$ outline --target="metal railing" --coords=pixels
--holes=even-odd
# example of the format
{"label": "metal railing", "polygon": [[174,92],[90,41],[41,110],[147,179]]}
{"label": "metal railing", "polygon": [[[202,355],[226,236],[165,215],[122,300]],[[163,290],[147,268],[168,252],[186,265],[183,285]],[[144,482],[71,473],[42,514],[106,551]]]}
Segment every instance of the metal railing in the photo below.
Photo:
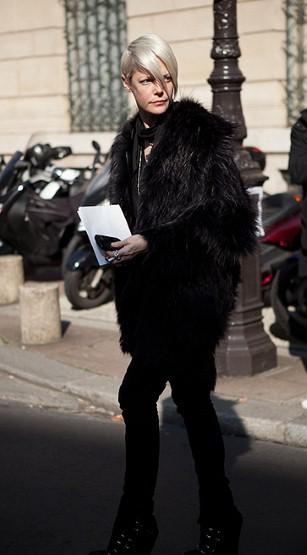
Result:
{"label": "metal railing", "polygon": [[286,52],[287,74],[287,100],[288,124],[292,125],[297,118],[301,110],[307,107],[307,4],[306,0],[285,0],[286,28]]}
{"label": "metal railing", "polygon": [[122,86],[120,75],[120,56],[126,45],[126,8],[124,0],[64,0],[65,12],[65,29],[67,48],[71,126],[71,131],[104,131],[117,130],[121,122],[127,115],[128,108],[127,99]]}

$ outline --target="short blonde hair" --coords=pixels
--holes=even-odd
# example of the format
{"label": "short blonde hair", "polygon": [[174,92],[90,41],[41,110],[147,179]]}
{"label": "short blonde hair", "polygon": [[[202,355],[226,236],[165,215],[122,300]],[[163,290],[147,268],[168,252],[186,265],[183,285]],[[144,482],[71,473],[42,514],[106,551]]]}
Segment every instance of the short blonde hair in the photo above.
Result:
{"label": "short blonde hair", "polygon": [[160,82],[163,88],[165,87],[164,78],[159,66],[157,59],[160,59],[166,66],[171,78],[174,88],[174,95],[176,95],[178,88],[178,65],[174,54],[169,44],[162,38],[158,35],[154,34],[145,34],[131,42],[123,54],[121,61],[121,72],[127,80],[131,80],[133,74],[136,70],[149,72],[155,80]]}

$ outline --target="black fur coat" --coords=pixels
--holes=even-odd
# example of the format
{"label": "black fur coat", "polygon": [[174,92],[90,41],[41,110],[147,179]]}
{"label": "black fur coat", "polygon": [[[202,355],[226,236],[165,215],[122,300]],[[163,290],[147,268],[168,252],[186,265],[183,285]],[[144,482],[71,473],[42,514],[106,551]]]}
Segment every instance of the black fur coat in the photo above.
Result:
{"label": "black fur coat", "polygon": [[115,269],[115,289],[118,318],[121,330],[121,344],[123,351],[141,357],[146,364],[181,366],[205,365],[208,351],[212,353],[225,332],[230,311],[233,307],[240,271],[239,257],[252,251],[256,245],[255,232],[255,215],[248,195],[243,188],[237,168],[233,160],[231,143],[232,127],[221,118],[210,113],[194,100],[186,99],[174,104],[166,125],[162,127],[143,173],[137,218],[134,223],[131,198],[131,179],[129,163],[134,131],[134,118],[127,122],[113,144],[110,187],[110,202],[120,204],[133,232],[143,234],[148,241],[149,251]]}

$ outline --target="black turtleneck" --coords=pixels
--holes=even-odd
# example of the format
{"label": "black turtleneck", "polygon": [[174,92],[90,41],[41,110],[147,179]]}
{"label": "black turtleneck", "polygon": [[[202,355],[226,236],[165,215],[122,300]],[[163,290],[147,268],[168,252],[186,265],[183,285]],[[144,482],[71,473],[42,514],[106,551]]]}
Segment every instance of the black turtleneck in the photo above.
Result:
{"label": "black turtleneck", "polygon": [[159,133],[162,129],[167,120],[167,118],[171,111],[171,105],[166,112],[157,118],[155,123],[153,126],[146,128],[139,114],[136,118],[135,123],[135,131],[132,149],[132,198],[134,214],[136,218],[138,208],[139,192],[141,188],[141,179],[143,170],[146,165],[144,154],[144,150],[145,142],[153,143],[153,149],[158,138]]}

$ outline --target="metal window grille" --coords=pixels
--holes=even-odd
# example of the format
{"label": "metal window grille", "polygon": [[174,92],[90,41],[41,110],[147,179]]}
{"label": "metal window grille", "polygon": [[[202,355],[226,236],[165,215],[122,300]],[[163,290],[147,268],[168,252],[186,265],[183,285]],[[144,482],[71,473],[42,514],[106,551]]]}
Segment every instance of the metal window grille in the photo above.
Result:
{"label": "metal window grille", "polygon": [[102,131],[117,130],[122,121],[127,115],[127,99],[123,89],[120,77],[120,58],[126,44],[126,12],[124,0],[64,0],[66,23],[66,34],[68,65],[71,124],[72,131]]}
{"label": "metal window grille", "polygon": [[288,120],[290,126],[297,118],[301,110],[307,107],[307,4],[306,0],[285,0],[286,24],[286,48],[287,70],[287,98]]}

